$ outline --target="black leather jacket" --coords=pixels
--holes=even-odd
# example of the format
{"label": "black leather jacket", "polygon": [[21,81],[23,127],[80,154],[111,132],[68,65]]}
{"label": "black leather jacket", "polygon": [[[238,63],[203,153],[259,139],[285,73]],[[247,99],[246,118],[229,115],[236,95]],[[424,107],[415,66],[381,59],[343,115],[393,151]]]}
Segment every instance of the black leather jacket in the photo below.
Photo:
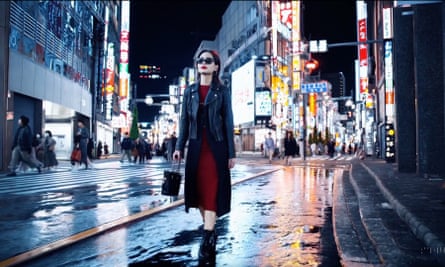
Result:
{"label": "black leather jacket", "polygon": [[[205,99],[204,105],[207,107],[208,113],[208,124],[210,133],[216,141],[220,141],[227,140],[228,148],[229,158],[235,158],[234,133],[233,117],[231,101],[231,94],[228,88],[223,86],[216,87],[212,85]],[[185,89],[183,98],[181,114],[180,116],[179,135],[175,148],[183,153],[185,145],[188,139],[196,139],[197,137],[199,100],[199,84],[196,83],[191,85]]]}

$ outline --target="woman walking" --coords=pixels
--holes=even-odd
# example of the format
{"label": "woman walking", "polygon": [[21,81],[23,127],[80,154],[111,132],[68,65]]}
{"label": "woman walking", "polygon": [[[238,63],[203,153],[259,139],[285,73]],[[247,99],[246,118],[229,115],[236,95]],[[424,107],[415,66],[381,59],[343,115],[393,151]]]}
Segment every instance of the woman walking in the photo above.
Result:
{"label": "woman walking", "polygon": [[203,235],[199,251],[199,258],[200,264],[214,264],[216,254],[216,239],[215,226],[217,218],[231,211],[231,185],[230,170],[235,164],[234,129],[230,90],[219,81],[219,75],[221,64],[219,55],[214,50],[204,50],[199,53],[196,63],[198,83],[192,85],[185,89],[180,119],[179,136],[177,140],[173,160],[180,160],[184,153],[185,144],[188,140],[188,147],[185,168],[185,179],[184,196],[186,213],[191,208],[199,208],[203,221]]}
{"label": "woman walking", "polygon": [[52,133],[49,129],[44,132],[44,138],[42,143],[43,149],[43,160],[44,168],[48,168],[48,171],[51,167],[55,167],[59,164],[56,158],[55,149],[56,142],[54,138],[52,137]]}
{"label": "woman walking", "polygon": [[294,157],[297,153],[298,155],[298,148],[296,140],[294,137],[292,132],[290,131],[288,131],[284,140],[284,151],[285,165],[290,165],[289,157]]}
{"label": "woman walking", "polygon": [[89,161],[88,156],[88,151],[89,134],[88,130],[85,126],[84,122],[79,120],[78,123],[78,128],[77,137],[79,141],[79,147],[81,151],[81,159],[80,164],[84,164],[85,165],[85,169],[88,169],[88,165]]}

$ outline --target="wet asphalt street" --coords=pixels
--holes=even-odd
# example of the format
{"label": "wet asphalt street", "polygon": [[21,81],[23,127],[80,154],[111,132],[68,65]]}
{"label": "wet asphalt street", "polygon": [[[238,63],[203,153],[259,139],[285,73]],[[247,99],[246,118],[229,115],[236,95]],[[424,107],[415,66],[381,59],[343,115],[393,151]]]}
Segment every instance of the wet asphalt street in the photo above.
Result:
{"label": "wet asphalt street", "polygon": [[[9,245],[0,249],[2,260],[72,235],[125,217],[155,209],[160,209],[156,213],[144,216],[70,245],[17,265],[22,266],[197,266],[197,254],[199,246],[201,221],[198,210],[193,210],[187,214],[179,200],[159,195],[163,169],[167,166],[162,162],[155,162],[141,166],[135,165],[120,165],[117,161],[99,165],[94,170],[64,171],[35,175],[18,176],[15,183],[0,188],[3,218],[0,225],[3,234],[0,241]],[[342,175],[342,169],[327,169],[318,167],[267,165],[263,159],[242,160],[233,171],[233,181],[237,184],[233,186],[232,212],[218,220],[217,227],[218,238],[216,266],[340,266],[332,229],[332,192],[334,175]],[[167,205],[172,206],[167,210],[162,209]]]}

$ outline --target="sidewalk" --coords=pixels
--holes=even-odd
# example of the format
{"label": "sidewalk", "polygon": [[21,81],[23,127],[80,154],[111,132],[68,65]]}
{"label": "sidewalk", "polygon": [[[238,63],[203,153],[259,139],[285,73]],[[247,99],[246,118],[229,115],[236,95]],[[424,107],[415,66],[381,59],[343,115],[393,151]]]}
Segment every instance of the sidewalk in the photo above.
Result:
{"label": "sidewalk", "polygon": [[[337,193],[334,208],[334,217],[337,221],[336,236],[339,249],[343,260],[347,266],[354,266],[358,263],[368,262],[372,265],[378,265],[382,261],[384,266],[402,266],[400,262],[408,262],[403,246],[411,246],[406,242],[398,243],[397,237],[394,237],[394,230],[389,228],[400,229],[401,234],[405,223],[423,245],[420,250],[412,253],[418,259],[430,261],[432,257],[441,265],[445,267],[445,181],[443,177],[425,178],[415,174],[397,172],[397,164],[390,164],[378,159],[367,158],[363,160],[353,160],[348,178],[343,178],[343,185],[336,185]],[[362,248],[358,248],[351,245],[351,229],[342,228],[341,225],[345,225],[345,218],[341,218],[340,214],[347,214],[352,218],[355,205],[367,236],[371,241],[371,245],[363,241],[363,234],[354,219],[351,219],[356,231],[354,237],[362,243]],[[398,222],[399,218],[384,218],[391,216],[392,209],[402,220]],[[347,185],[351,183],[355,195],[348,193]],[[374,247],[377,255],[373,255],[365,246]],[[398,224],[395,226],[388,225],[385,221]],[[345,204],[347,210],[339,204]],[[409,235],[409,231],[404,232]]]}

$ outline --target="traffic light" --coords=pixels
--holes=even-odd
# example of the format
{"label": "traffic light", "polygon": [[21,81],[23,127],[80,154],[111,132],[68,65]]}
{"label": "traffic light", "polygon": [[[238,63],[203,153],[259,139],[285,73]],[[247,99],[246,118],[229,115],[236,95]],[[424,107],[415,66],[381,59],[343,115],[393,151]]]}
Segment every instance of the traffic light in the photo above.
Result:
{"label": "traffic light", "polygon": [[386,124],[385,125],[385,159],[388,163],[392,163],[395,162],[395,131],[394,126],[392,123],[388,123]]}
{"label": "traffic light", "polygon": [[306,61],[305,65],[305,69],[307,70],[309,74],[311,74],[317,70],[318,70],[319,64],[319,62],[318,61],[314,59],[309,59],[311,60]]}

